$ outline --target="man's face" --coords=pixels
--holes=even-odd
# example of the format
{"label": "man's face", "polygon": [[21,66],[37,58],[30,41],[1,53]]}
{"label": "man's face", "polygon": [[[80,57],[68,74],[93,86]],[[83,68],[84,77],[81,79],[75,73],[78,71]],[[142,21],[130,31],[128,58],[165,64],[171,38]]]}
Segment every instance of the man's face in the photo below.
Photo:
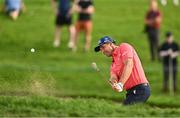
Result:
{"label": "man's face", "polygon": [[100,51],[105,55],[108,57],[112,56],[113,48],[112,47],[112,43],[106,43],[108,44],[104,44],[100,47]]}
{"label": "man's face", "polygon": [[167,39],[167,41],[170,45],[173,41],[173,36],[169,36]]}
{"label": "man's face", "polygon": [[158,5],[156,1],[151,1],[150,6],[151,10],[156,11],[158,9]]}

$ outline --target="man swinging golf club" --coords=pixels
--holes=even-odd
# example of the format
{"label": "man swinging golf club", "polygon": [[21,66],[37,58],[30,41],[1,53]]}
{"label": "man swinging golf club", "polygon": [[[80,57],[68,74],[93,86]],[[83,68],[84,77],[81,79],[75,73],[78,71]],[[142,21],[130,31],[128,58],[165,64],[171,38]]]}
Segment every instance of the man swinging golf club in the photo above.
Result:
{"label": "man swinging golf club", "polygon": [[111,85],[113,89],[114,90],[118,92],[123,92],[121,91],[125,90],[127,91],[126,98],[123,103],[123,104],[127,105],[131,104],[140,103],[146,102],[150,95],[150,88],[142,67],[141,62],[136,52],[132,46],[127,43],[121,43],[119,46],[115,45],[115,41],[111,38],[107,36],[105,36],[99,40],[98,45],[95,49],[94,48],[95,52],[101,51],[102,53],[108,57],[112,57],[112,63],[110,71],[110,79]]}

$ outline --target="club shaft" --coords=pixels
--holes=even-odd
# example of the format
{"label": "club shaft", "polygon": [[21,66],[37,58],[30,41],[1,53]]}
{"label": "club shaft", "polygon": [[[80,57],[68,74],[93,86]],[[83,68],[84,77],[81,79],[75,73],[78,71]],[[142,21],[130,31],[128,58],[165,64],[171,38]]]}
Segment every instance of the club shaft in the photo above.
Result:
{"label": "club shaft", "polygon": [[105,75],[103,74],[102,73],[98,67],[97,70],[96,70],[102,79],[103,78],[108,84],[112,85],[109,80],[107,80]]}

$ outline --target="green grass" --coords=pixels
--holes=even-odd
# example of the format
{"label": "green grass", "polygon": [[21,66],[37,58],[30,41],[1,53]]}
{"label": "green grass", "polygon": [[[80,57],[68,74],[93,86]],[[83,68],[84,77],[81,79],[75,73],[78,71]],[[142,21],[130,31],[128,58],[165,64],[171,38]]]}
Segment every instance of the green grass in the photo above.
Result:
{"label": "green grass", "polygon": [[[153,106],[145,105],[141,104],[132,106],[122,106],[120,103],[116,102],[112,102],[111,100],[99,99],[89,98],[85,99],[80,97],[75,99],[73,98],[62,98],[42,97],[32,96],[30,97],[1,97],[0,100],[0,107],[5,109],[0,110],[1,116],[22,116],[24,116],[22,117],[29,116],[71,116],[75,117],[82,116],[127,116],[127,113],[128,114],[135,117],[142,116],[157,116],[157,115],[162,117],[165,116],[176,116],[180,115],[180,113],[179,109],[166,107],[164,108]],[[15,114],[20,114],[18,115],[13,115]]]}
{"label": "green grass", "polygon": [[[0,84],[0,115],[3,116],[170,116],[180,116],[180,102],[178,101],[180,97],[180,92],[177,93],[175,97],[164,94],[161,93],[163,77],[162,72],[162,67],[161,63],[155,62],[150,62],[149,50],[148,43],[146,39],[146,35],[142,33],[144,24],[143,25],[144,17],[149,4],[144,0],[95,0],[96,12],[94,16],[94,25],[92,45],[91,51],[88,53],[83,53],[83,48],[84,40],[82,34],[78,42],[78,49],[77,53],[73,53],[67,48],[68,38],[67,28],[63,28],[62,45],[58,48],[53,48],[52,44],[53,40],[54,22],[54,15],[49,1],[41,0],[31,0],[25,1],[27,8],[27,12],[21,15],[18,20],[14,22],[1,12],[0,17]],[[101,54],[97,54],[93,52],[93,48],[96,44],[99,38],[105,35],[109,35],[116,39],[117,43],[123,42],[127,42],[133,45],[137,51],[142,61],[146,74],[151,86],[152,94],[146,105],[138,105],[127,107],[121,104],[125,95],[125,91],[121,94],[113,92],[106,82],[101,78],[98,75],[91,67],[91,64],[94,60],[99,65],[103,73],[108,77],[109,66],[111,62],[111,58],[106,58]],[[160,4],[160,8],[163,13],[163,22],[161,32],[161,42],[164,41],[164,32],[168,30],[173,31],[175,39],[179,43],[180,34],[179,33],[180,29],[179,14],[180,7],[174,7],[171,3],[167,6],[163,8]],[[31,48],[35,48],[36,52],[31,54],[30,50]],[[180,83],[179,79],[177,84],[178,86]],[[178,73],[178,79],[180,76],[179,71]]]}

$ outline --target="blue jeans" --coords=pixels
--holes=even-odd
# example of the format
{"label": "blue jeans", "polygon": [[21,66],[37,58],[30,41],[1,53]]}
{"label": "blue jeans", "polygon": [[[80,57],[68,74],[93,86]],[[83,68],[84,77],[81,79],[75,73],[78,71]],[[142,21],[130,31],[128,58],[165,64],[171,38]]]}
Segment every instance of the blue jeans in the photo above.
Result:
{"label": "blue jeans", "polygon": [[138,103],[142,103],[146,102],[150,95],[150,88],[148,84],[142,84],[138,85],[128,90],[127,91],[126,98],[123,103],[125,105],[135,104]]}

